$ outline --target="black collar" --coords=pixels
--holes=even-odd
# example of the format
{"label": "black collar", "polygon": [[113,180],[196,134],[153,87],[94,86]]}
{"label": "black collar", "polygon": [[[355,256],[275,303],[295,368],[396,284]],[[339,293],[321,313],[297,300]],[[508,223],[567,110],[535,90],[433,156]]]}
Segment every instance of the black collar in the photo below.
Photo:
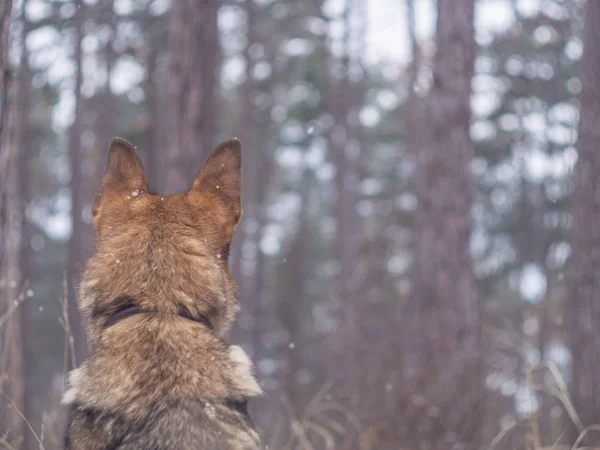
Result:
{"label": "black collar", "polygon": [[[125,319],[137,314],[144,313],[157,313],[157,311],[151,310],[145,310],[136,305],[128,305],[112,313],[104,322],[104,328],[107,328]],[[212,330],[213,327],[209,320],[204,316],[193,316],[188,309],[184,307],[180,307],[177,315],[184,318],[200,323]]]}

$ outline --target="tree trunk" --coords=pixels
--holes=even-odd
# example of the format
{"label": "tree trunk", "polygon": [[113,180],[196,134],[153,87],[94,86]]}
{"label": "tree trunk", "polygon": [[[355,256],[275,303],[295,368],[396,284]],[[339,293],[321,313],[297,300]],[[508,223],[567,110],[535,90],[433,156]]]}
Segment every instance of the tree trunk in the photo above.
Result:
{"label": "tree trunk", "polygon": [[75,362],[80,362],[87,356],[87,346],[84,327],[76,303],[76,292],[83,262],[83,256],[85,225],[82,215],[85,198],[85,189],[83,183],[82,168],[81,136],[83,131],[82,118],[82,106],[81,89],[83,77],[82,66],[82,47],[84,15],[84,0],[76,0],[77,8],[75,20],[76,33],[74,58],[76,63],[75,96],[75,112],[74,121],[70,130],[70,151],[72,215],[72,232],[69,243],[67,276],[69,291],[69,307],[68,311],[71,330],[69,330],[74,341],[75,356]]}
{"label": "tree trunk", "polygon": [[111,38],[107,39],[102,52],[106,74],[106,81],[102,91],[98,94],[96,115],[97,119],[96,124],[96,138],[95,145],[96,149],[101,150],[97,154],[95,164],[94,179],[94,183],[89,183],[91,192],[87,192],[86,201],[92,203],[96,193],[95,191],[100,185],[108,155],[108,144],[111,138],[116,135],[116,129],[117,111],[116,100],[111,90],[112,74],[112,70],[119,54],[113,49],[117,31],[116,16],[114,9],[114,0],[107,0],[100,12],[100,24],[109,30]]}
{"label": "tree trunk", "polygon": [[232,274],[238,284],[241,306],[240,324],[244,324],[244,329],[238,330],[241,340],[250,344],[249,349],[256,360],[261,345],[260,340],[261,301],[264,258],[258,247],[261,230],[265,221],[263,212],[267,186],[269,182],[271,161],[264,152],[265,140],[262,134],[256,131],[259,125],[255,119],[255,108],[253,102],[255,91],[255,83],[252,77],[254,65],[250,52],[251,46],[257,42],[256,17],[256,7],[253,0],[245,0],[245,9],[247,21],[246,44],[244,51],[244,57],[246,64],[246,79],[241,88],[240,110],[237,133],[241,140],[245,152],[242,160],[243,186],[242,199],[243,219],[232,244]]}
{"label": "tree trunk", "polygon": [[[21,49],[21,60],[18,77],[19,109],[19,116],[24,119],[19,121],[19,149],[17,157],[17,165],[20,200],[20,211],[21,229],[19,262],[21,283],[30,282],[31,264],[31,254],[30,239],[33,234],[32,226],[27,217],[27,208],[31,198],[31,172],[30,168],[32,143],[31,116],[31,95],[32,75],[29,63],[29,54],[25,44],[27,36],[27,21],[24,12],[22,16],[24,26]],[[31,311],[30,302],[26,301],[20,307],[20,336],[22,356],[21,371],[23,396],[21,412],[28,418],[35,413],[32,409],[31,386],[30,387],[31,361],[25,356],[30,354],[31,332],[29,321]],[[24,448],[31,448],[33,435],[25,431],[25,424],[23,424]],[[24,0],[22,5],[23,13],[28,2]]]}
{"label": "tree trunk", "polygon": [[6,135],[7,122],[9,82],[10,81],[9,52],[9,31],[11,19],[12,6],[13,0],[4,0],[0,5],[0,144],[3,144],[0,148],[0,193],[3,192],[4,181],[6,174],[8,155],[8,150],[5,144],[4,136]]}
{"label": "tree trunk", "polygon": [[334,209],[337,229],[335,247],[335,253],[338,264],[338,271],[335,281],[335,295],[336,307],[339,318],[339,324],[334,336],[333,344],[335,353],[344,358],[345,362],[335,366],[332,376],[337,379],[345,379],[349,373],[355,374],[357,367],[349,367],[357,362],[352,350],[356,344],[358,328],[356,317],[355,295],[353,287],[356,260],[357,238],[356,228],[358,219],[355,208],[358,183],[357,163],[359,158],[360,146],[355,134],[355,125],[348,120],[354,104],[355,94],[349,76],[351,61],[351,23],[353,0],[346,0],[343,18],[345,32],[344,37],[344,51],[339,72],[343,74],[340,80],[330,82],[330,87],[338,86],[329,102],[334,121],[334,125],[331,132],[330,141],[331,150],[336,169],[335,178],[336,201]]}
{"label": "tree trunk", "polygon": [[148,119],[146,131],[146,136],[147,140],[145,149],[148,172],[152,190],[161,191],[162,187],[159,182],[162,167],[161,166],[160,154],[162,139],[160,113],[160,91],[157,71],[159,53],[153,40],[152,36],[148,36],[147,60],[146,65],[146,75],[144,81],[144,87],[146,107],[148,112]]}
{"label": "tree trunk", "polygon": [[[11,101],[12,105],[6,113],[7,122],[2,147],[11,154],[7,167],[7,174],[4,186],[3,222],[2,269],[2,295],[4,300],[1,314],[11,314],[2,332],[2,349],[0,373],[7,377],[2,377],[0,385],[14,403],[19,412],[24,409],[23,364],[23,350],[21,337],[22,329],[22,310],[16,307],[20,301],[19,296],[23,282],[20,271],[20,251],[22,242],[21,215],[21,204],[22,198],[20,191],[18,158],[19,160],[17,113],[13,109],[16,105]],[[9,440],[15,445],[20,446],[15,439],[22,439],[26,426],[14,408],[6,411],[2,424],[9,433]]]}
{"label": "tree trunk", "polygon": [[[572,357],[572,393],[575,406],[584,426],[600,423],[600,352],[600,310],[598,298],[600,294],[600,198],[600,153],[597,148],[600,136],[599,122],[600,118],[600,86],[598,82],[600,75],[600,35],[598,29],[600,18],[600,3],[596,1],[588,1],[584,35],[584,50],[582,62],[582,75],[581,106],[578,148],[579,156],[576,171],[576,188],[573,200],[574,215],[573,232],[573,255],[568,302],[568,332]],[[600,439],[594,437],[594,442],[600,446]]]}
{"label": "tree trunk", "polygon": [[430,430],[426,435],[416,432],[408,437],[412,445],[429,440],[432,448],[450,447],[454,441],[466,448],[475,448],[480,415],[477,408],[483,391],[481,370],[480,327],[478,297],[472,273],[469,248],[470,234],[470,211],[473,195],[473,183],[468,173],[474,150],[469,135],[470,111],[470,82],[472,78],[475,54],[473,19],[474,0],[440,0],[438,4],[437,51],[434,61],[434,81],[428,108],[429,138],[419,154],[416,188],[419,201],[417,216],[414,278],[414,293],[409,302],[407,325],[411,331],[409,338],[417,350],[407,361],[416,375],[420,391],[413,394],[415,407],[434,406],[437,417],[433,419],[417,412],[418,422],[414,430],[418,430],[425,419]]}
{"label": "tree trunk", "polygon": [[3,226],[1,290],[4,301],[0,313],[11,315],[2,332],[2,362],[0,366],[0,372],[7,377],[0,382],[2,388],[14,403],[13,409],[7,409],[2,420],[2,424],[8,432],[8,439],[13,445],[22,446],[27,427],[19,414],[26,412],[25,401],[26,394],[25,383],[24,335],[26,331],[26,315],[24,311],[21,296],[25,276],[23,256],[29,244],[24,235],[26,193],[28,189],[24,182],[25,172],[28,156],[23,137],[27,131],[27,124],[17,120],[21,111],[28,112],[29,86],[24,78],[29,76],[24,43],[23,47],[22,62],[17,85],[9,84],[8,45],[8,35],[11,10],[10,1],[0,13],[2,43],[0,47],[0,71],[3,75],[1,96],[2,108],[0,134],[0,145],[5,163],[2,167],[2,206]]}
{"label": "tree trunk", "polygon": [[[9,314],[9,319],[2,330],[2,345],[0,371],[0,385],[14,404],[14,408],[2,412],[2,427],[8,431],[8,441],[17,446],[21,446],[26,426],[17,411],[24,410],[23,361],[23,350],[21,337],[22,327],[22,310],[16,307],[20,302],[19,297],[22,287],[21,260],[22,226],[21,218],[22,210],[22,197],[19,173],[21,156],[19,147],[20,133],[18,117],[17,86],[8,83],[9,71],[8,60],[4,58],[2,72],[6,77],[3,86],[6,90],[2,93],[3,113],[2,118],[3,124],[0,144],[5,161],[2,177],[2,257],[1,290],[3,302],[0,314]],[[8,53],[8,28],[2,30],[6,41],[2,42],[3,51]],[[9,27],[8,17],[3,23],[3,27]],[[5,53],[3,57],[9,56]]]}
{"label": "tree trunk", "polygon": [[220,48],[217,22],[218,0],[210,0],[199,2],[195,0],[181,0],[174,3],[170,27],[170,45],[171,65],[168,89],[167,122],[168,145],[162,150],[165,163],[166,189],[167,193],[183,192],[189,189],[204,159],[216,143],[218,109],[218,68],[220,56]]}

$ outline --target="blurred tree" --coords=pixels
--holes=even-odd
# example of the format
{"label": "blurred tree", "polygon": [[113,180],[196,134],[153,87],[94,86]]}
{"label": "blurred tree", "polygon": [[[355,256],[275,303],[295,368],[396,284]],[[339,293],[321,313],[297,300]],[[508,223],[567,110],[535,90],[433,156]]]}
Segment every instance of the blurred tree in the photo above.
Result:
{"label": "blurred tree", "polygon": [[209,0],[201,2],[194,0],[182,0],[174,3],[170,25],[169,48],[171,60],[171,68],[168,80],[168,93],[167,112],[165,118],[167,124],[168,146],[160,152],[164,160],[166,190],[169,194],[186,191],[190,186],[204,159],[216,144],[218,118],[219,114],[217,81],[220,62],[220,46],[217,22],[217,18],[220,2],[216,0]]}
{"label": "blurred tree", "polygon": [[[12,5],[12,0],[5,0],[0,6],[0,140],[6,135],[6,127],[7,119],[9,83],[10,79],[9,52],[9,31],[11,19]],[[2,182],[6,174],[7,155],[6,146],[0,147],[0,182]]]}
{"label": "blurred tree", "polygon": [[[598,28],[600,21],[600,3],[595,1],[587,1],[581,76],[582,87],[580,99],[581,105],[578,145],[578,159],[576,169],[576,188],[573,200],[574,221],[573,226],[573,254],[567,310],[569,343],[572,354],[572,393],[575,406],[584,426],[594,425],[600,423],[600,354],[600,311],[598,300],[600,289],[600,229],[598,225],[600,221],[600,152],[598,151],[600,111],[600,89],[598,82],[600,75],[600,36]],[[600,441],[595,439],[596,445]]]}
{"label": "blurred tree", "polygon": [[[471,168],[477,187],[477,197],[473,210],[472,248],[474,267],[488,329],[494,328],[492,347],[486,350],[488,367],[497,367],[501,357],[504,375],[526,386],[526,369],[541,360],[553,362],[566,369],[556,349],[564,350],[562,303],[565,299],[565,265],[571,250],[569,239],[571,228],[570,206],[573,189],[573,167],[576,156],[574,146],[578,117],[578,79],[582,21],[578,1],[560,2],[550,1],[547,8],[528,12],[515,2],[512,9],[515,21],[503,32],[477,31],[478,54],[473,82],[471,132],[476,152]],[[531,392],[536,404],[536,416],[542,435],[549,443],[558,440],[568,419],[557,412],[556,401],[552,397]],[[498,387],[487,392],[487,423],[492,424],[495,417],[513,406],[516,397],[507,397]],[[520,351],[509,350],[497,333],[499,329],[519,337]],[[515,416],[525,417],[530,414],[520,405]],[[539,383],[549,383],[540,374]]]}
{"label": "blurred tree", "polygon": [[[458,442],[464,448],[474,448],[481,417],[479,408],[482,397],[481,341],[478,297],[472,274],[469,248],[470,232],[470,210],[473,197],[473,183],[468,171],[474,151],[469,135],[471,82],[475,57],[473,18],[474,0],[463,0],[456,2],[438,1],[436,52],[433,65],[433,84],[427,112],[429,138],[425,141],[418,157],[416,188],[419,202],[416,223],[416,248],[414,274],[414,291],[409,303],[414,314],[407,316],[407,326],[411,329],[410,345],[414,352],[408,363],[416,364],[418,385],[416,406],[432,405],[439,412],[428,427],[432,431],[428,436],[434,449],[448,446],[451,441]],[[417,447],[424,440],[417,427],[409,431],[412,444]]]}
{"label": "blurred tree", "polygon": [[246,41],[243,52],[245,67],[245,78],[239,90],[239,113],[237,119],[236,134],[240,137],[244,151],[244,156],[242,160],[243,182],[242,203],[244,220],[238,228],[232,246],[232,274],[237,281],[240,299],[243,306],[241,319],[246,325],[246,335],[241,338],[250,344],[249,349],[256,358],[260,347],[260,328],[262,283],[264,256],[258,249],[255,241],[264,225],[264,211],[265,189],[268,185],[271,163],[266,157],[264,150],[265,140],[259,138],[254,102],[257,93],[254,77],[255,64],[251,52],[258,46],[258,9],[253,0],[245,0],[244,9],[246,20]]}
{"label": "blurred tree", "polygon": [[0,311],[2,316],[7,315],[7,320],[4,327],[0,327],[2,333],[1,344],[2,352],[0,362],[0,386],[5,394],[2,404],[12,404],[12,408],[3,409],[0,415],[0,424],[7,430],[7,438],[14,445],[21,446],[26,428],[18,412],[24,410],[25,400],[24,371],[25,355],[22,337],[25,317],[22,307],[24,278],[21,255],[23,236],[24,193],[22,191],[22,164],[26,159],[26,155],[22,154],[21,141],[22,121],[18,120],[23,91],[30,88],[13,82],[16,78],[19,83],[23,78],[14,77],[8,58],[8,49],[13,38],[9,34],[10,22],[12,10],[10,3],[4,9],[5,16],[1,16],[0,69],[3,73],[1,99],[2,112],[0,134],[0,148],[4,158],[1,180],[2,237],[0,287],[3,299]]}
{"label": "blurred tree", "polygon": [[[104,63],[104,70],[106,74],[105,82],[101,92],[97,94],[98,99],[95,105],[97,118],[96,123],[96,136],[97,144],[103,151],[98,153],[105,155],[109,140],[114,136],[116,128],[117,113],[116,106],[116,100],[111,88],[115,63],[119,55],[115,49],[115,45],[117,38],[117,17],[114,10],[114,0],[108,0],[100,5],[97,19],[99,28],[101,28],[108,37],[105,38],[104,46],[100,51],[102,59]],[[103,174],[102,170],[96,170],[96,182],[93,189],[97,189]],[[103,169],[104,164],[100,164]]]}
{"label": "blurred tree", "polygon": [[364,96],[362,80],[364,76],[359,43],[363,37],[356,24],[356,17],[361,14],[361,2],[357,0],[346,0],[343,5],[342,16],[340,20],[343,32],[341,39],[341,54],[337,58],[331,49],[323,64],[329,64],[329,74],[323,93],[332,124],[329,133],[329,153],[335,168],[334,186],[335,191],[334,215],[336,227],[334,246],[334,253],[338,266],[334,284],[334,304],[338,325],[332,336],[332,349],[336,363],[330,365],[329,370],[332,379],[344,386],[346,400],[354,402],[354,407],[360,403],[357,387],[362,374],[361,365],[356,353],[356,348],[361,338],[358,317],[357,275],[358,271],[357,259],[361,230],[361,225],[356,208],[360,180],[359,176],[361,159],[361,132],[358,120],[360,107]]}
{"label": "blurred tree", "polygon": [[[347,346],[352,347],[357,338],[356,308],[353,287],[357,241],[357,220],[355,208],[358,184],[358,173],[357,166],[360,159],[360,143],[356,134],[356,86],[351,80],[353,57],[351,46],[353,37],[353,31],[351,23],[354,0],[346,0],[344,4],[343,17],[343,53],[339,63],[333,59],[332,78],[329,83],[328,104],[333,121],[330,140],[330,150],[335,167],[335,187],[336,195],[335,206],[336,232],[336,258],[339,265],[336,280],[336,300],[341,323],[337,333],[342,345],[341,352],[347,352]],[[341,366],[336,368],[345,371]]]}
{"label": "blurred tree", "polygon": [[[24,351],[22,338],[23,312],[20,308],[23,280],[20,269],[22,236],[21,206],[22,196],[20,190],[18,127],[16,117],[16,102],[10,101],[7,113],[6,135],[2,143],[4,150],[10,152],[2,193],[6,199],[2,205],[3,220],[1,289],[3,298],[2,315],[8,314],[8,319],[2,330],[2,357],[0,363],[0,385],[10,400],[15,404],[14,408],[4,410],[4,416],[1,424],[9,431],[11,441],[17,445],[15,439],[23,439],[24,424],[16,409],[20,411],[24,410]],[[8,404],[5,397],[2,403]]]}
{"label": "blurred tree", "polygon": [[145,67],[145,75],[143,83],[143,88],[145,100],[145,110],[147,114],[146,127],[144,134],[146,139],[145,150],[147,157],[145,166],[148,172],[151,188],[162,186],[163,170],[162,162],[164,158],[163,154],[166,150],[166,126],[164,118],[161,114],[162,107],[166,102],[166,85],[164,81],[166,68],[164,62],[167,58],[168,25],[167,14],[151,14],[145,11],[141,13],[140,28],[145,32],[144,47],[142,51],[142,63]]}
{"label": "blurred tree", "polygon": [[85,197],[85,185],[82,173],[82,152],[83,108],[82,87],[83,79],[83,58],[82,43],[84,36],[84,24],[85,4],[83,0],[75,0],[76,10],[74,24],[74,50],[75,74],[74,95],[75,101],[74,116],[70,131],[69,146],[71,177],[70,185],[71,195],[71,210],[72,222],[71,235],[69,243],[69,255],[67,272],[69,305],[68,306],[70,333],[75,353],[73,361],[80,363],[87,355],[87,349],[86,338],[81,317],[78,310],[75,291],[79,281],[85,250],[84,231],[86,227],[83,216]]}
{"label": "blurred tree", "polygon": [[[30,241],[33,234],[33,229],[28,214],[28,208],[31,200],[32,188],[31,184],[32,174],[31,168],[33,139],[31,122],[32,82],[32,73],[29,61],[29,53],[26,43],[30,26],[25,13],[28,1],[22,0],[22,18],[21,57],[18,75],[18,93],[19,97],[18,106],[20,118],[19,127],[17,165],[20,201],[20,256],[19,267],[21,282],[31,284],[31,250]],[[31,352],[31,330],[30,323],[31,309],[30,300],[20,306],[20,344],[23,356],[21,371],[23,396],[21,412],[27,417],[33,413],[31,389],[31,360],[27,357]],[[24,441],[23,448],[29,448],[33,437],[26,429],[24,422],[22,426]]]}

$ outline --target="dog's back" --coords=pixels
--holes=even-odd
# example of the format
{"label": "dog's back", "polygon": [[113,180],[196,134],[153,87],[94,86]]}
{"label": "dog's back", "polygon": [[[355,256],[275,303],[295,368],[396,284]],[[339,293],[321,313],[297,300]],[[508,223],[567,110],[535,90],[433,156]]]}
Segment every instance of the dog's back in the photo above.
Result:
{"label": "dog's back", "polygon": [[240,145],[236,139],[224,143],[211,154],[189,192],[165,198],[150,193],[143,168],[133,148],[125,141],[116,138],[111,144],[109,162],[93,212],[97,236],[96,252],[88,263],[81,285],[79,303],[85,319],[90,347],[90,358],[70,374],[69,387],[63,400],[70,410],[65,446],[69,450],[81,449],[164,450],[170,449],[255,450],[262,447],[247,412],[247,399],[260,393],[250,360],[239,346],[228,346],[222,338],[233,320],[237,307],[235,285],[228,272],[227,256],[234,229],[241,216],[240,189]]}
{"label": "dog's back", "polygon": [[132,422],[116,413],[81,408],[76,404],[72,405],[71,418],[66,446],[67,449],[78,448],[93,450],[121,449],[126,450],[202,449],[213,450],[254,450],[259,448],[259,441],[256,434],[251,427],[245,406],[223,402],[213,402],[195,399],[161,401],[142,420]]}

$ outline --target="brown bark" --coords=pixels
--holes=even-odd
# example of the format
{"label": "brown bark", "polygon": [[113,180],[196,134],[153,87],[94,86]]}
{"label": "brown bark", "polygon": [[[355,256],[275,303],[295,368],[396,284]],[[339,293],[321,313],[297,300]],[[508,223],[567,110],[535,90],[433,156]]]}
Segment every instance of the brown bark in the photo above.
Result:
{"label": "brown bark", "polygon": [[[598,81],[600,74],[600,37],[598,29],[600,18],[600,2],[588,1],[584,35],[584,50],[582,62],[582,87],[580,99],[581,106],[578,147],[579,157],[576,170],[576,188],[573,200],[574,215],[573,232],[573,256],[567,308],[568,324],[568,333],[572,355],[572,393],[576,408],[584,426],[600,423],[600,352],[600,303],[598,299],[600,292],[600,197],[600,153],[597,148],[600,136],[600,88]],[[593,438],[596,444],[600,445],[600,440]]]}
{"label": "brown bark", "polygon": [[218,102],[218,71],[220,48],[217,24],[218,0],[209,0],[201,2],[194,0],[181,0],[174,3],[171,20],[169,41],[171,60],[171,67],[168,88],[167,122],[168,146],[163,151],[167,193],[184,192],[189,188],[203,160],[214,145],[217,132]]}
{"label": "brown bark", "polygon": [[[470,109],[470,82],[472,78],[475,54],[475,45],[473,33],[473,0],[448,1],[438,1],[437,51],[434,61],[434,83],[429,101],[428,118],[429,138],[419,153],[416,189],[419,201],[417,215],[414,276],[414,294],[410,300],[406,326],[411,332],[408,337],[415,350],[407,359],[408,367],[415,370],[419,391],[413,393],[418,405],[430,405],[440,409],[437,419],[424,419],[433,423],[426,435],[409,432],[409,440],[414,445],[428,440],[432,448],[449,447],[452,442],[459,442],[466,448],[474,448],[480,417],[478,406],[481,399],[482,389],[479,309],[477,292],[473,278],[469,251],[470,229],[470,211],[473,195],[473,183],[469,175],[469,167],[474,151],[469,135]],[[425,415],[418,415],[414,429],[418,430]]]}
{"label": "brown bark", "polygon": [[82,168],[81,136],[83,131],[82,116],[82,102],[81,89],[83,77],[82,66],[83,59],[81,42],[83,38],[84,11],[85,3],[81,0],[76,0],[77,8],[75,23],[76,34],[74,59],[76,64],[75,87],[75,112],[74,121],[70,130],[70,150],[72,217],[72,231],[68,248],[68,265],[67,272],[69,292],[69,318],[75,349],[75,362],[81,362],[88,353],[84,327],[75,300],[75,292],[79,279],[83,262],[84,236],[86,226],[83,220],[82,214],[85,200],[85,191]]}

